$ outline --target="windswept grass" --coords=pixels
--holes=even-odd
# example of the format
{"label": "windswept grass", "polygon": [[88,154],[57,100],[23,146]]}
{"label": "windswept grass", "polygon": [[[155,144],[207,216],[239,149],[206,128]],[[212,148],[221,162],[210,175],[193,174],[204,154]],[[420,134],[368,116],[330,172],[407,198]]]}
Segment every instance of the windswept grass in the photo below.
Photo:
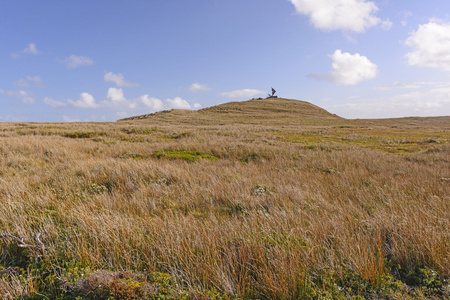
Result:
{"label": "windswept grass", "polygon": [[34,233],[40,232],[47,249],[46,257],[38,259],[8,239],[1,239],[0,272],[0,293],[4,299],[73,299],[90,295],[95,299],[119,298],[178,299],[344,299],[351,297],[389,299],[444,299],[449,297],[450,243],[450,147],[449,125],[416,128],[392,121],[354,121],[342,120],[343,124],[298,126],[286,125],[149,125],[145,122],[128,122],[89,124],[0,124],[0,232],[7,232],[31,241]]}

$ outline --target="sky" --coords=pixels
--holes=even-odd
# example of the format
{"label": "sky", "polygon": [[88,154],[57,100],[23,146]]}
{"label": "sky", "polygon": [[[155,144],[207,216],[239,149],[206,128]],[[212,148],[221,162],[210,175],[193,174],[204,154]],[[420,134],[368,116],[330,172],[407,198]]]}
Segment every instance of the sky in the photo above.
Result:
{"label": "sky", "polygon": [[308,101],[344,118],[379,118],[450,115],[450,0],[279,0],[131,0],[0,0],[0,122],[46,122],[113,121],[122,118],[175,108],[198,109],[233,101],[240,101],[267,96],[273,86],[279,97]]}

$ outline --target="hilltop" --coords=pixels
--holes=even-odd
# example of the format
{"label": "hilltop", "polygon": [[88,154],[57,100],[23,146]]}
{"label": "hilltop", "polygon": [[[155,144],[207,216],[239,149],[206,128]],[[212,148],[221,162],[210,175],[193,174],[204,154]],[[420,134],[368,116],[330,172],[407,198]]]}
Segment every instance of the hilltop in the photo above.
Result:
{"label": "hilltop", "polygon": [[308,102],[298,100],[279,98],[272,98],[268,99],[251,100],[239,102],[231,102],[210,107],[194,111],[183,109],[176,109],[164,111],[138,116],[123,119],[118,121],[149,121],[153,123],[166,123],[175,124],[175,123],[204,125],[223,124],[278,124],[291,125],[302,124],[333,123],[344,120],[344,119]]}

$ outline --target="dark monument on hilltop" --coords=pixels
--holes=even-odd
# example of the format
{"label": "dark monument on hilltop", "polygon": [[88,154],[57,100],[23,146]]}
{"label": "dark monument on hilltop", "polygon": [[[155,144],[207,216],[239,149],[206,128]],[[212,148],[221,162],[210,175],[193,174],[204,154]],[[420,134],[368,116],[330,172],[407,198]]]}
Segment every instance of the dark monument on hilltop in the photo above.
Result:
{"label": "dark monument on hilltop", "polygon": [[278,98],[278,96],[273,95],[277,92],[276,91],[274,88],[270,88],[272,89],[272,94],[268,94],[268,97],[265,99],[274,98]]}

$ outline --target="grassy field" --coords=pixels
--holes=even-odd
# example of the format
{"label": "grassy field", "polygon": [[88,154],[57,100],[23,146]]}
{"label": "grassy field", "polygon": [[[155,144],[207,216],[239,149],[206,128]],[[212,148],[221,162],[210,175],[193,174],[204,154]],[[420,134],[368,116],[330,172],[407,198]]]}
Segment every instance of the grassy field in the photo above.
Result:
{"label": "grassy field", "polygon": [[20,237],[29,245],[39,245],[32,237],[39,232],[45,248],[19,247],[21,243],[7,235],[0,238],[0,295],[5,299],[346,299],[448,299],[450,292],[450,117],[379,120],[345,120],[303,102],[279,99],[234,103],[198,111],[169,111],[111,123],[0,123],[0,232]]}

